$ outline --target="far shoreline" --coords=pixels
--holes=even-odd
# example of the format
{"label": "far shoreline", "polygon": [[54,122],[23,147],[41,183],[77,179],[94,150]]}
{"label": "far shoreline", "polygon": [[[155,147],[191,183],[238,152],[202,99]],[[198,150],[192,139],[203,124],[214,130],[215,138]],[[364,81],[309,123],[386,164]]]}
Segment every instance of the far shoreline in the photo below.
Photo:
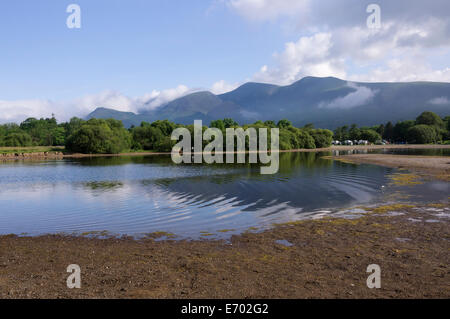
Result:
{"label": "far shoreline", "polygon": [[[346,146],[333,146],[326,148],[304,149],[284,150],[280,150],[279,153],[292,153],[309,152],[307,153],[323,152],[340,150],[344,151],[351,150],[364,150],[387,149],[450,149],[450,145],[403,145],[368,145]],[[92,157],[104,157],[127,156],[143,156],[166,155],[171,155],[171,152],[150,152],[132,152],[116,154],[68,154],[63,157],[73,158]],[[247,154],[252,152],[245,151],[246,155]],[[230,152],[222,152],[222,154],[226,154]],[[235,151],[235,154],[240,153]]]}
{"label": "far shoreline", "polygon": [[[140,152],[129,152],[114,154],[84,154],[80,153],[66,154],[63,152],[51,152],[29,153],[0,153],[0,160],[10,160],[33,159],[51,159],[74,158],[112,157],[123,157],[146,156],[156,156],[171,155],[171,152],[156,152],[152,151]],[[435,144],[431,145],[405,144],[392,144],[388,145],[366,145],[344,146],[332,146],[327,148],[305,149],[284,150],[280,150],[279,153],[311,153],[324,152],[341,151],[364,150],[393,149],[450,149],[450,145],[441,145]],[[224,152],[221,154],[225,154],[228,152]],[[244,153],[251,153],[247,151]]]}

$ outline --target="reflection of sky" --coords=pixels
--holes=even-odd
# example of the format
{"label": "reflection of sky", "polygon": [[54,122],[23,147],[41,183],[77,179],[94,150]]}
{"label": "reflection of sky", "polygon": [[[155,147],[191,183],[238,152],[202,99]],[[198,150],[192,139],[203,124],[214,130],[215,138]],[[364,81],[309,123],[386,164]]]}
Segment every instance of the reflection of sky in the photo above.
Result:
{"label": "reflection of sky", "polygon": [[[139,234],[157,231],[168,231],[183,236],[197,237],[201,231],[214,232],[223,229],[233,229],[240,231],[253,227],[263,227],[273,224],[317,216],[339,208],[377,200],[382,194],[382,186],[387,184],[386,173],[393,170],[374,166],[337,163],[330,165],[294,165],[275,176],[261,176],[258,169],[247,168],[229,169],[213,167],[160,165],[152,163],[127,163],[123,165],[93,166],[61,161],[41,164],[24,165],[16,164],[0,165],[0,233],[27,233],[32,234],[64,232],[108,231],[119,234]],[[432,182],[408,189],[408,193],[416,193],[417,197],[431,194],[436,198],[446,198],[448,191],[448,183]],[[386,193],[392,191],[384,188]]]}
{"label": "reflection of sky", "polygon": [[10,183],[17,184],[24,183],[43,182],[48,183],[67,182],[71,183],[78,182],[101,181],[127,181],[147,179],[153,179],[172,178],[194,176],[203,176],[229,174],[234,170],[230,169],[220,169],[197,166],[175,166],[151,164],[131,164],[108,166],[85,166],[70,162],[59,161],[54,162],[32,163],[24,163],[2,164],[0,167],[0,185]]}

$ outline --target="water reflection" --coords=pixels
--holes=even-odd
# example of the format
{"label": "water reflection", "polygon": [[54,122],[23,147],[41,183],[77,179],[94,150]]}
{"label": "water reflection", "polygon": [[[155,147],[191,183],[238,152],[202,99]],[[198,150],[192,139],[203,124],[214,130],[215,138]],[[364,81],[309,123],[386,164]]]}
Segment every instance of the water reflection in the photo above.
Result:
{"label": "water reflection", "polygon": [[[378,202],[405,190],[401,186],[389,185],[388,176],[396,170],[370,165],[356,165],[338,162],[322,158],[332,153],[280,153],[280,172],[275,175],[261,175],[258,165],[242,164],[226,165],[174,165],[168,156],[92,158],[53,161],[8,163],[0,165],[0,233],[25,233],[33,235],[44,233],[106,231],[117,234],[139,235],[159,231],[171,232],[183,237],[199,238],[201,231],[215,233],[227,229],[226,236],[254,227],[263,228],[275,223],[279,223],[326,214],[338,208]],[[448,191],[448,183],[438,182],[426,182],[407,189],[407,194],[413,194],[415,200],[433,200],[446,198]],[[411,200],[407,197],[397,196],[399,200]]]}

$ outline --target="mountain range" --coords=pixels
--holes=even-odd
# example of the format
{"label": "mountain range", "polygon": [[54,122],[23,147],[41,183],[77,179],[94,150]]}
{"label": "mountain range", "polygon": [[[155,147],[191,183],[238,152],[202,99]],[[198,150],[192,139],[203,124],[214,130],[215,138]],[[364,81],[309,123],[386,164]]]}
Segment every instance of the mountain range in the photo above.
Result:
{"label": "mountain range", "polygon": [[[288,119],[298,127],[311,123],[317,127],[333,129],[346,124],[357,124],[361,126],[414,119],[425,110],[434,112],[441,116],[450,115],[450,83],[426,82],[388,83],[373,83],[351,82],[332,77],[321,78],[315,77],[306,77],[288,86],[282,86],[260,83],[247,83],[228,93],[217,95],[207,91],[192,93],[165,104],[152,111],[141,111],[137,114],[130,112],[122,112],[100,107],[86,117],[89,118],[114,118],[122,121],[126,127],[137,126],[143,121],[150,122],[167,119],[180,124],[193,124],[194,120],[203,120],[204,125],[215,119],[231,118],[241,124],[251,123],[258,121]],[[142,108],[144,110],[149,106],[144,104]]]}

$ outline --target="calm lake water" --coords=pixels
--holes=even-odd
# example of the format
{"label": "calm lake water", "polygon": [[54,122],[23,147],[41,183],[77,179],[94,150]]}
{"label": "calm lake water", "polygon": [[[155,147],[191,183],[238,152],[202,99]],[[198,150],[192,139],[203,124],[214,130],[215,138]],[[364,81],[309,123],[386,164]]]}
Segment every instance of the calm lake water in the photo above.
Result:
{"label": "calm lake water", "polygon": [[[208,233],[216,234],[212,238],[224,237],[247,230],[252,226],[262,230],[274,224],[331,214],[350,207],[393,201],[433,202],[448,199],[449,183],[434,181],[426,181],[421,185],[407,186],[391,185],[389,176],[396,170],[370,165],[353,165],[320,158],[331,153],[291,153],[280,155],[280,172],[272,176],[262,176],[258,166],[242,165],[173,165],[169,156],[129,157],[57,160],[37,162],[29,161],[0,163],[0,234],[36,235],[50,233],[74,233],[79,234],[96,231],[107,231],[112,234],[120,235],[125,234],[139,237],[152,232],[163,231],[173,233],[182,238],[199,238]],[[439,150],[432,152],[428,150],[419,155],[450,155]],[[220,230],[233,230],[225,233]],[[415,149],[414,154],[422,152]]]}

